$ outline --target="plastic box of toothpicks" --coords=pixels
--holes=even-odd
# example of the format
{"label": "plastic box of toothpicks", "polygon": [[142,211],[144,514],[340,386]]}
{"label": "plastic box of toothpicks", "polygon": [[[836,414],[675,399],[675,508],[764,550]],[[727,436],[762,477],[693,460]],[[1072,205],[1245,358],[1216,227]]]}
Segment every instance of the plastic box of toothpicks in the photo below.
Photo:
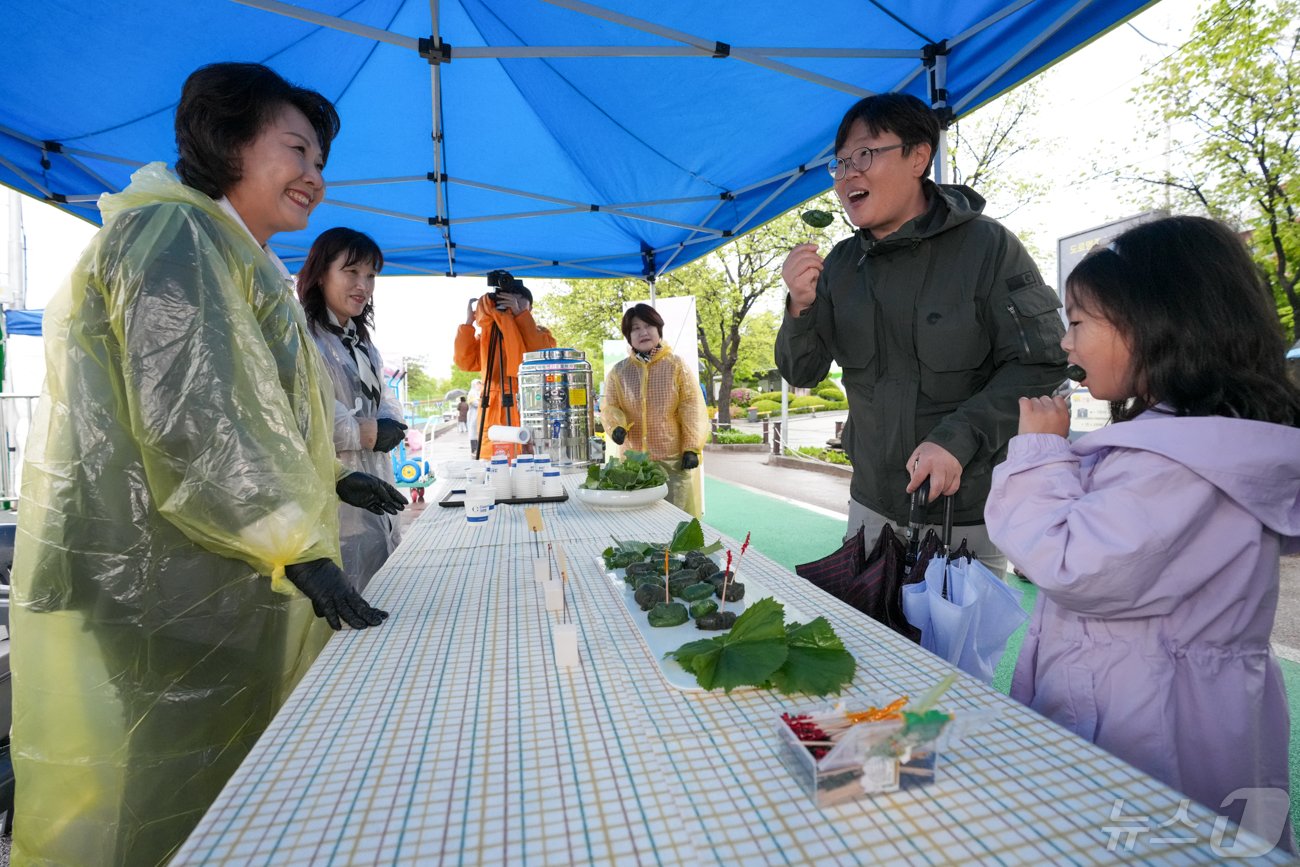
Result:
{"label": "plastic box of toothpicks", "polygon": [[940,711],[891,713],[887,719],[872,719],[874,708],[859,713],[824,707],[785,713],[776,724],[779,758],[802,790],[817,807],[825,807],[853,798],[897,791],[934,782],[940,769],[942,733],[952,716]]}

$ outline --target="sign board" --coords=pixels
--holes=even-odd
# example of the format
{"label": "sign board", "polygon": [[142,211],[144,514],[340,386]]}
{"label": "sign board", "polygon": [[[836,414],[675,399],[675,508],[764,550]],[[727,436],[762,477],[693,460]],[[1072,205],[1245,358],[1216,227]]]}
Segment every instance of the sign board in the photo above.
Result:
{"label": "sign board", "polygon": [[1076,265],[1095,247],[1105,245],[1128,229],[1145,222],[1167,216],[1167,211],[1153,210],[1140,214],[1097,226],[1087,230],[1059,238],[1057,244],[1057,265],[1058,269],[1057,284],[1058,293],[1064,298],[1067,277]]}

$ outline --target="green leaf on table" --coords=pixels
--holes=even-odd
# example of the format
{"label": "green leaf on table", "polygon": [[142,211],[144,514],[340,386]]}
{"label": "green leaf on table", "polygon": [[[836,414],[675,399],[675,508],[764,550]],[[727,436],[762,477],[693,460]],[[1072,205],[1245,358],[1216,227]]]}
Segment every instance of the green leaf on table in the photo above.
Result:
{"label": "green leaf on table", "polygon": [[786,660],[788,654],[783,605],[770,598],[755,601],[741,614],[728,634],[691,642],[666,655],[676,659],[685,669],[694,673],[699,684],[706,689],[722,688],[727,691],[740,686],[757,686],[767,682]]}
{"label": "green leaf on table", "polygon": [[837,694],[853,680],[856,668],[854,657],[845,649],[839,637],[824,617],[819,617],[806,624],[791,623],[785,631],[789,653],[783,665],[772,675],[771,684],[784,694],[801,693],[816,695]]}

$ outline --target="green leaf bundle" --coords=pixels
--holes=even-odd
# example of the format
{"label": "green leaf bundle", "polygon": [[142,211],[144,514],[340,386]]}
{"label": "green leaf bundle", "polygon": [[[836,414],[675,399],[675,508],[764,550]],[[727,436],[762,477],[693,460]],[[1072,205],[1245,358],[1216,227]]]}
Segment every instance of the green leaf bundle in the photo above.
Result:
{"label": "green leaf bundle", "polygon": [[648,453],[629,450],[621,460],[612,458],[602,466],[589,466],[586,479],[582,485],[585,489],[630,491],[651,488],[666,484],[667,476],[662,466],[651,459]]}
{"label": "green leaf bundle", "polygon": [[800,693],[819,695],[839,693],[853,678],[857,665],[825,618],[819,617],[807,624],[784,625],[784,607],[770,597],[754,603],[738,617],[732,629],[725,635],[690,642],[667,654],[696,676],[698,683],[706,689],[721,688],[728,691],[740,686],[770,687],[787,694]]}

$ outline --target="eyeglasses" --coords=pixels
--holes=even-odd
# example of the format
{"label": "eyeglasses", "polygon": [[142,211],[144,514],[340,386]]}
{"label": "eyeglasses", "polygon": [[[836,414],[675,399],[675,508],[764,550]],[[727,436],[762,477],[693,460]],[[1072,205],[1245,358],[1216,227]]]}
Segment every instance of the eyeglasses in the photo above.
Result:
{"label": "eyeglasses", "polygon": [[857,172],[864,173],[871,167],[875,155],[881,153],[905,147],[904,142],[875,148],[864,147],[854,150],[847,159],[831,158],[827,164],[827,168],[832,177],[837,180],[843,178],[847,171],[847,166],[851,165]]}

